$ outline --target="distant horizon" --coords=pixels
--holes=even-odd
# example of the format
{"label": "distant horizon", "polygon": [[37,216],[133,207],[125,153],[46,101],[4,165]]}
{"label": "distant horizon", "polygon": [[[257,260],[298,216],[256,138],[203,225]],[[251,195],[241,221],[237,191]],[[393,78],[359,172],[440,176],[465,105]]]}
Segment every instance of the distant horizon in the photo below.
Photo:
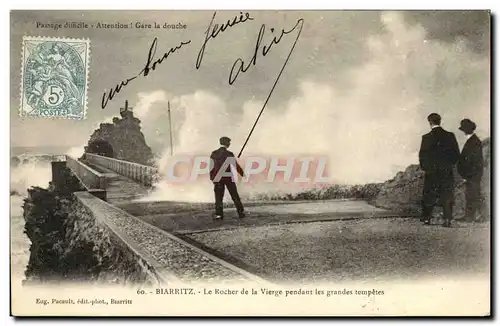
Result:
{"label": "distant horizon", "polygon": [[[77,144],[73,145],[56,145],[34,146],[28,146],[10,145],[10,158],[15,157],[24,154],[51,155],[63,155],[68,152],[72,148],[81,146],[81,144]],[[486,135],[488,136],[480,137],[483,135],[478,135],[482,141],[484,141],[491,138],[491,134]],[[157,155],[157,153],[153,152],[153,155]]]}
{"label": "distant horizon", "polygon": [[63,154],[71,148],[77,146],[81,145],[69,146],[62,146],[58,145],[50,146],[16,146],[12,145],[10,148],[10,156],[12,157],[24,154],[43,154],[50,155]]}

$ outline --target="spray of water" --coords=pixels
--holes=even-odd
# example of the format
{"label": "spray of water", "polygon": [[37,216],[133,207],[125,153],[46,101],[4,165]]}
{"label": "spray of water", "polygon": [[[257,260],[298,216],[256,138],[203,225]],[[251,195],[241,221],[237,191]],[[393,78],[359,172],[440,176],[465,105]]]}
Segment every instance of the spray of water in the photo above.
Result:
{"label": "spray of water", "polygon": [[[380,16],[386,32],[380,35],[368,37],[365,44],[369,60],[349,71],[344,81],[349,87],[339,91],[332,85],[318,82],[312,79],[299,81],[298,93],[292,96],[284,107],[268,107],[248,145],[244,154],[270,155],[311,154],[327,155],[329,159],[329,174],[333,183],[356,183],[379,182],[386,180],[410,164],[416,164],[421,134],[428,132],[426,117],[430,112],[439,112],[443,117],[443,126],[456,133],[460,143],[464,138],[457,129],[460,120],[467,116],[478,123],[477,133],[482,137],[489,136],[489,61],[468,51],[461,39],[452,44],[427,39],[425,31],[420,25],[408,26],[399,14],[391,12]],[[159,90],[155,92],[140,94],[136,112],[147,134],[146,139],[153,147],[162,148],[158,163],[160,170],[164,169],[170,156],[168,137],[166,101],[171,101],[176,153],[209,153],[218,146],[218,138],[222,135],[229,135],[235,144],[242,144],[263,103],[251,100],[243,105],[242,114],[234,114],[216,94],[204,91],[177,96]],[[212,200],[213,195],[210,183],[173,186],[160,182],[151,198],[201,201]],[[246,190],[243,185],[241,191],[249,195],[281,189],[277,185],[263,185]],[[231,148],[236,154],[240,148]]]}
{"label": "spray of water", "polygon": [[37,186],[46,188],[48,186],[51,179],[51,168],[50,163],[43,161],[40,162],[35,160],[24,160],[26,161],[11,169],[11,175],[10,186],[11,192],[15,192],[21,196],[27,196],[27,189],[33,186]]}

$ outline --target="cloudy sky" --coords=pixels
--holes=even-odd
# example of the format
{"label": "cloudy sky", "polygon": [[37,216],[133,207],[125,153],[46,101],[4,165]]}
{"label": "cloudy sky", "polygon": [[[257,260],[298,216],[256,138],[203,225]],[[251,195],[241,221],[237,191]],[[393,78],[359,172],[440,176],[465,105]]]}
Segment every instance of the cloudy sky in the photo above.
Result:
{"label": "cloudy sky", "polygon": [[[327,154],[342,179],[352,182],[385,179],[409,163],[414,163],[422,133],[429,131],[425,117],[432,112],[441,113],[445,128],[455,132],[461,142],[463,137],[457,129],[460,119],[467,117],[477,122],[479,136],[489,136],[490,89],[489,12],[462,12],[292,11],[250,11],[252,19],[230,28],[208,42],[200,68],[196,70],[196,60],[214,11],[159,12],[147,11],[30,12],[16,11],[11,13],[11,143],[15,146],[81,146],[99,123],[119,114],[119,109],[127,99],[141,120],[148,143],[159,154],[168,149],[167,101],[171,101],[175,149],[184,152],[210,151],[217,146],[220,135],[232,137],[234,150],[238,152],[273,85],[297,35],[297,30],[287,35],[264,56],[259,54],[255,63],[230,86],[228,80],[233,63],[239,58],[249,62],[253,54],[260,27],[265,24],[262,45],[268,44],[282,29],[289,30],[302,18],[304,25],[293,52],[246,149],[250,153],[286,154],[295,153]],[[18,118],[22,35],[88,38],[91,42],[87,120],[80,121]],[[101,101],[104,92],[123,80],[137,75],[144,67],[150,46],[156,36],[158,40],[156,58],[181,42],[191,42],[167,59],[146,77],[139,77],[132,81],[102,110]],[[64,29],[36,28],[36,23],[64,23],[68,21],[96,23],[186,23],[186,30],[144,29]],[[240,12],[219,11],[214,23],[223,23]]]}

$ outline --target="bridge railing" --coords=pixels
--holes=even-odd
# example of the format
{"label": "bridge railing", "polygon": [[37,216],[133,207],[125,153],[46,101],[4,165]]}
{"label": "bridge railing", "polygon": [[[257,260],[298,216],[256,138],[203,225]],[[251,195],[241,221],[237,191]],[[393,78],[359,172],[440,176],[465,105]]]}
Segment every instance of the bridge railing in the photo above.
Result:
{"label": "bridge railing", "polygon": [[96,189],[105,190],[106,188],[106,180],[105,176],[97,171],[86,165],[82,162],[69,156],[66,156],[66,164],[84,185],[88,190],[98,190]]}
{"label": "bridge railing", "polygon": [[125,176],[138,182],[146,186],[151,186],[153,183],[153,178],[158,172],[157,168],[127,161],[116,159],[94,154],[85,153],[85,159],[91,163],[105,167],[121,175]]}

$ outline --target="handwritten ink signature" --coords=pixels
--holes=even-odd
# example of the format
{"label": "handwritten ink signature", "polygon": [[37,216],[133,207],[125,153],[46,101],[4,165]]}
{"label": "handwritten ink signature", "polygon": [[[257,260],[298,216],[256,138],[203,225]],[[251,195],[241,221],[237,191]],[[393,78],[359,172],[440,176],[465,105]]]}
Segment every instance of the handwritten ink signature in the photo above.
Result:
{"label": "handwritten ink signature", "polygon": [[[263,105],[238,155],[238,159],[240,157],[265,108],[287,64],[301,34],[304,22],[304,18],[300,18],[292,28],[286,31],[282,29],[278,37],[274,36],[270,44],[262,46],[262,55],[266,56],[272,48],[273,44],[278,44],[282,39],[284,35],[290,34],[298,28],[296,38],[283,64]],[[267,25],[262,24],[258,34],[254,52],[252,57],[246,66],[244,61],[240,58],[236,59],[231,69],[229,76],[229,84],[232,85],[238,77],[240,73],[244,73],[253,65],[255,66],[257,62],[257,58],[265,31]],[[270,28],[271,32],[274,33],[274,29]]]}
{"label": "handwritten ink signature", "polygon": [[149,75],[150,71],[154,71],[158,65],[159,65],[173,53],[182,48],[182,47],[191,43],[191,40],[185,41],[181,41],[179,45],[171,48],[166,52],[165,52],[161,58],[154,60],[155,56],[157,47],[157,39],[156,36],[150,47],[146,63],[143,69],[136,75],[123,81],[122,81],[113,88],[108,91],[104,91],[101,104],[102,109],[104,109],[108,103],[108,101],[112,100],[116,94],[117,94],[130,82],[134,80],[141,75],[145,77]]}
{"label": "handwritten ink signature", "polygon": [[[252,64],[256,65],[257,61],[257,57],[264,34],[265,33],[266,25],[262,24],[258,35],[254,53],[249,63],[245,68],[245,63],[243,59],[239,58],[235,61],[231,69],[229,77],[229,84],[232,85],[237,78],[240,72],[245,73],[249,69]],[[262,55],[266,56],[271,49],[274,44],[278,44],[285,35],[292,33],[295,29],[299,28],[297,36],[280,72],[277,79],[278,80],[292,53],[298,40],[302,30],[304,20],[301,17],[297,22],[293,28],[287,31],[286,32],[283,28],[279,37],[274,36],[270,44],[262,46]],[[271,32],[274,32],[274,28],[270,28]],[[236,73],[235,70],[236,66],[237,68]]]}
{"label": "handwritten ink signature", "polygon": [[[270,52],[273,46],[281,42],[283,37],[297,30],[298,30],[296,38],[273,85],[255,122],[252,132],[255,126],[266,106],[294,50],[301,33],[305,19],[299,18],[294,27],[288,30],[282,29],[279,36],[273,35],[273,39],[268,44],[261,47],[266,29],[266,25],[262,24],[259,31],[253,55],[247,65],[242,58],[237,58],[231,69],[229,76],[229,84],[232,85],[236,80],[240,73],[245,73],[252,65],[256,66],[258,54],[261,53],[264,57]],[[183,41],[176,46],[171,48],[166,52],[159,59],[155,59],[158,41],[155,37],[149,49],[147,60],[143,69],[136,75],[122,81],[113,88],[106,90],[103,94],[101,105],[103,110],[110,101],[132,81],[141,76],[146,77],[161,64],[171,55],[192,42],[191,40]],[[235,16],[232,20],[228,20],[223,24],[213,24],[217,11],[213,15],[205,34],[205,39],[198,53],[196,64],[196,69],[200,68],[207,44],[211,39],[215,39],[219,34],[237,25],[255,19],[247,12],[240,12],[240,16]],[[271,33],[274,33],[274,28],[270,28]]]}
{"label": "handwritten ink signature", "polygon": [[212,39],[216,38],[219,34],[219,33],[223,32],[229,28],[241,23],[243,23],[249,20],[254,20],[247,11],[244,16],[242,11],[239,16],[235,16],[232,21],[230,20],[220,26],[216,24],[212,26],[217,12],[215,11],[210,22],[208,27],[205,33],[205,39],[201,48],[198,53],[196,64],[196,69],[199,69],[201,65],[207,43]]}

